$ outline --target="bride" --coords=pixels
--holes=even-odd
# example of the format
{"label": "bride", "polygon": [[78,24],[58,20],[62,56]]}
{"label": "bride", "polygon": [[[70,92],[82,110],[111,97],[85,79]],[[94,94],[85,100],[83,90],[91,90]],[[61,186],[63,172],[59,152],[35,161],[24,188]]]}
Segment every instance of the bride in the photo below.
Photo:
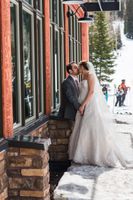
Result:
{"label": "bride", "polygon": [[133,167],[131,164],[127,163],[116,144],[112,135],[115,133],[113,129],[113,120],[110,112],[107,105],[104,97],[98,80],[92,63],[82,61],[79,65],[79,71],[83,79],[80,84],[80,89],[79,102],[81,105],[79,111],[77,112],[73,132],[70,138],[69,149],[69,159],[74,161],[75,163],[95,165],[102,166],[115,167],[118,161],[124,167],[128,168]]}

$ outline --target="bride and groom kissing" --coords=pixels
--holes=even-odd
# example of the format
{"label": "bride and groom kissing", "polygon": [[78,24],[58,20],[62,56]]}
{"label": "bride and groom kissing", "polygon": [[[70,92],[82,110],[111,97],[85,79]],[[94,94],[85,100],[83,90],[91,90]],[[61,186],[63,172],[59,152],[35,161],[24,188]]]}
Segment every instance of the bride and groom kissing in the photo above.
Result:
{"label": "bride and groom kissing", "polygon": [[[94,67],[92,63],[87,61],[81,61],[78,66],[75,62],[70,62],[67,66],[68,77],[64,80],[61,86],[61,104],[59,112],[59,118],[74,121],[74,125],[71,137],[69,143],[69,159],[76,163],[83,164],[94,165],[108,167],[116,167],[118,162],[125,168],[133,168],[133,164],[126,161],[115,142],[113,135],[115,135],[115,130],[113,127],[114,122],[111,114],[109,110],[102,92],[101,87],[97,78]],[[79,73],[83,79],[79,83],[78,77]]]}

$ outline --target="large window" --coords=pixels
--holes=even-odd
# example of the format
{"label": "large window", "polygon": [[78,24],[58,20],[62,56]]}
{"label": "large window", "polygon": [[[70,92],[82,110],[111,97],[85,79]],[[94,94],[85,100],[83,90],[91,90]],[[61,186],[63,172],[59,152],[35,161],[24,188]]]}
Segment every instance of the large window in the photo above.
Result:
{"label": "large window", "polygon": [[42,42],[43,32],[42,21],[44,17],[42,11],[42,0],[37,1],[29,0],[19,1],[15,0],[11,0],[11,37],[12,69],[12,76],[13,98],[13,115],[14,127],[23,126],[30,122],[37,119],[41,115],[44,113],[44,105],[43,107],[44,99],[44,80],[43,73],[44,75],[43,68],[43,40]]}
{"label": "large window", "polygon": [[[51,73],[52,77],[51,81],[52,85],[51,89],[52,91],[52,104],[51,106],[53,111],[58,109],[60,104],[60,86],[62,81],[64,80],[66,72],[64,59],[65,57],[64,52],[65,54],[64,47],[64,14],[63,5],[61,0],[49,0],[50,4],[50,17],[51,21],[50,28],[51,36],[50,34],[51,40]],[[69,53],[70,57],[69,60],[71,61],[76,60],[74,61],[78,62],[81,60],[81,45],[80,28],[80,24],[78,24],[76,15],[74,16],[69,18]]]}
{"label": "large window", "polygon": [[18,24],[19,22],[17,17],[19,13],[19,6],[17,2],[15,3],[11,3],[11,44],[12,62],[12,78],[13,102],[13,120],[15,125],[20,124],[21,122],[21,95],[20,90],[21,86],[20,75],[20,61],[19,40],[19,31]]}
{"label": "large window", "polygon": [[24,97],[25,115],[25,119],[29,119],[29,118],[34,116],[35,114],[35,106],[34,108],[35,103],[34,87],[34,77],[35,75],[34,70],[33,51],[34,49],[33,44],[34,38],[33,40],[34,35],[32,34],[33,30],[33,17],[32,13],[28,12],[28,10],[23,9],[23,16],[22,14],[23,23],[22,21],[23,27],[23,65],[24,75]]}
{"label": "large window", "polygon": [[70,63],[72,61],[79,62],[81,59],[81,37],[80,22],[79,24],[77,18],[74,14],[73,16],[69,17],[69,59]]}
{"label": "large window", "polygon": [[53,111],[58,109],[60,104],[60,87],[61,83],[64,79],[65,75],[65,69],[64,71],[65,66],[64,61],[64,17],[63,12],[64,14],[63,5],[61,1],[62,0],[50,0],[50,15],[51,23],[50,27],[51,35],[51,67],[52,81],[51,79],[52,87],[51,86],[52,94],[52,104],[51,106]]}

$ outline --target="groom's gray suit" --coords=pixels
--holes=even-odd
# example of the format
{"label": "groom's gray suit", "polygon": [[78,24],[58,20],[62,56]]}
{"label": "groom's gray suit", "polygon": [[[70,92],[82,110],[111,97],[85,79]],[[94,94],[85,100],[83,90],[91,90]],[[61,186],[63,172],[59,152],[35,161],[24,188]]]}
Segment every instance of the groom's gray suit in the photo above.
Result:
{"label": "groom's gray suit", "polygon": [[67,79],[64,80],[61,86],[61,104],[58,116],[60,117],[58,118],[64,119],[75,120],[76,113],[80,106],[80,104],[78,102],[78,98],[79,94],[78,87],[77,87],[75,82],[73,78],[69,75]]}

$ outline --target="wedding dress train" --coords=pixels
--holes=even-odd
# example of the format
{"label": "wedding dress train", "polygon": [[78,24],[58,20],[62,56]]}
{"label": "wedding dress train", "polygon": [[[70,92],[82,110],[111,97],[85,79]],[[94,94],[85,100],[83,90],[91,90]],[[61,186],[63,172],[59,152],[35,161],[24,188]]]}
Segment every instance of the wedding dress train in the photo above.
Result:
{"label": "wedding dress train", "polygon": [[[110,114],[98,82],[98,79],[95,84],[95,88],[93,97],[89,103],[86,107],[83,115],[82,117],[78,111],[77,113],[73,132],[70,138],[69,149],[69,159],[72,160],[77,163],[84,164],[89,164],[93,165],[104,166],[115,167],[117,162],[119,161],[123,167],[127,167],[127,164],[115,142],[113,135],[115,132],[113,128],[113,121]],[[80,91],[79,102],[82,103],[86,96],[88,92],[88,85],[87,80],[83,80],[80,84]]]}

